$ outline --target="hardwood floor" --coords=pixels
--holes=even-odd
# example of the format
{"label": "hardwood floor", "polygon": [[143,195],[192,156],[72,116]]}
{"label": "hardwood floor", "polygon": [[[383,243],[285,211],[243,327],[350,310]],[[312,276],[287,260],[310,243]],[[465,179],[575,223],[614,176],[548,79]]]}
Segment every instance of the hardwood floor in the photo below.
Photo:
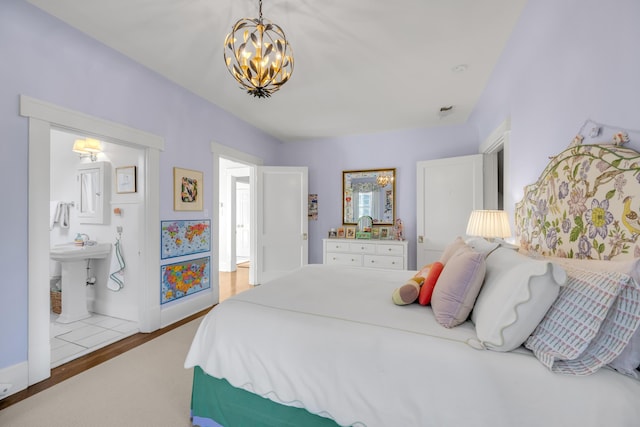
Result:
{"label": "hardwood floor", "polygon": [[[150,333],[138,333],[55,368],[51,369],[51,377],[36,384],[30,386],[26,389],[0,400],[0,410],[8,407],[35,394],[121,354],[202,316],[213,308],[208,308],[166,327]],[[252,288],[248,283],[248,265],[238,267],[236,272],[219,272],[220,296],[220,302],[236,294]]]}
{"label": "hardwood floor", "polygon": [[220,302],[236,294],[252,288],[253,286],[249,285],[249,263],[241,263],[243,264],[238,264],[236,272],[219,272],[220,296]]}

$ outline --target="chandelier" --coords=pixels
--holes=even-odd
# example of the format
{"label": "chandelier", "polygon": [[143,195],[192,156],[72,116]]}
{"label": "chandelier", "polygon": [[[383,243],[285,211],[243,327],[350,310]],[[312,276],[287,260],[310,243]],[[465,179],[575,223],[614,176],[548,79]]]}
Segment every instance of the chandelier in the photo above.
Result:
{"label": "chandelier", "polygon": [[269,97],[288,81],[293,71],[294,62],[292,50],[281,27],[262,17],[262,0],[259,0],[259,19],[243,18],[235,23],[231,31],[225,38],[224,56],[226,65],[230,73],[247,93],[260,98]]}

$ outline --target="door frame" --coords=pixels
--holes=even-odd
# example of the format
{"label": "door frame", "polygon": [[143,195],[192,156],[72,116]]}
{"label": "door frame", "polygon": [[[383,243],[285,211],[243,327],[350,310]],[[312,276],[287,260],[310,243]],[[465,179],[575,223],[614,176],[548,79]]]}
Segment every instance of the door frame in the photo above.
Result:
{"label": "door frame", "polygon": [[[509,179],[510,138],[511,130],[510,119],[506,118],[479,146],[479,152],[483,154],[485,163],[484,170],[484,209],[497,209],[498,203],[497,199],[498,177],[497,170],[498,166],[497,161],[497,153],[503,149],[503,202],[504,210],[513,213],[513,209],[515,202],[510,192]],[[514,225],[510,218],[512,228]]]}
{"label": "door frame", "polygon": [[141,265],[144,271],[140,276],[142,281],[139,293],[139,327],[141,331],[148,332],[159,329],[161,321],[160,305],[157,296],[160,290],[159,263],[160,242],[158,233],[160,196],[159,185],[159,154],[164,148],[164,138],[147,132],[85,114],[26,96],[20,95],[20,115],[27,118],[29,130],[28,139],[29,154],[28,163],[28,351],[27,359],[28,369],[28,384],[32,385],[49,377],[51,353],[49,330],[49,300],[48,283],[49,261],[49,231],[48,222],[51,129],[56,128],[75,133],[92,135],[115,143],[143,149],[145,166],[143,211],[144,225],[140,231],[143,236],[141,247]]}
{"label": "door frame", "polygon": [[[249,284],[256,284],[256,272],[258,267],[257,252],[257,212],[256,208],[257,204],[256,171],[257,167],[264,164],[263,159],[219,143],[212,141],[210,145],[213,160],[213,180],[219,179],[221,171],[220,166],[220,159],[224,158],[238,163],[245,164],[249,169],[250,182],[251,226],[251,231],[250,252],[251,263],[249,271]],[[213,190],[212,197],[213,201],[214,213],[212,221],[213,236],[212,247],[218,249],[220,245],[220,217],[219,213],[220,205],[220,189],[219,184],[214,181],[212,186]],[[219,255],[212,256],[213,268],[213,272],[219,272]],[[216,303],[219,303],[219,283],[218,286],[218,293]]]}

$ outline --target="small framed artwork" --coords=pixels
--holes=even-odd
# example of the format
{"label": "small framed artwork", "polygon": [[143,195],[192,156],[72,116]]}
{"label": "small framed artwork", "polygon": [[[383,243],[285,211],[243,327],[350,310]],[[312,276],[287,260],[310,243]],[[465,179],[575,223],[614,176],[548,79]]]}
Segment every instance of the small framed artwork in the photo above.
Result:
{"label": "small framed artwork", "polygon": [[337,230],[337,237],[340,238],[345,238],[345,228],[343,227],[339,227]]}
{"label": "small framed artwork", "polygon": [[388,239],[389,237],[389,227],[380,227],[379,232],[379,238],[382,239]]}
{"label": "small framed artwork", "polygon": [[203,172],[174,167],[174,211],[203,211],[203,196],[204,192],[203,181]]}
{"label": "small framed artwork", "polygon": [[379,239],[380,237],[380,228],[378,227],[373,227],[372,232],[372,238],[375,239]]}
{"label": "small framed artwork", "polygon": [[356,227],[354,226],[346,226],[345,228],[346,238],[349,239],[355,239],[356,233]]}
{"label": "small framed artwork", "polygon": [[128,166],[116,168],[116,193],[135,193],[137,190],[136,186],[137,182],[137,171],[136,166]]}
{"label": "small framed artwork", "polygon": [[328,233],[328,238],[337,238],[337,231],[335,229],[331,229]]}

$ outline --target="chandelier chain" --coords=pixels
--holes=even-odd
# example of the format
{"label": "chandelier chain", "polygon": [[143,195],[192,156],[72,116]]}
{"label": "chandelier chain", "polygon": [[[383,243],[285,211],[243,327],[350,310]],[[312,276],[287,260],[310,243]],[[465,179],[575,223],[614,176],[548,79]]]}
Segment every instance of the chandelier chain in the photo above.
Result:
{"label": "chandelier chain", "polygon": [[261,23],[263,22],[262,7],[262,0],[259,0],[259,22]]}

